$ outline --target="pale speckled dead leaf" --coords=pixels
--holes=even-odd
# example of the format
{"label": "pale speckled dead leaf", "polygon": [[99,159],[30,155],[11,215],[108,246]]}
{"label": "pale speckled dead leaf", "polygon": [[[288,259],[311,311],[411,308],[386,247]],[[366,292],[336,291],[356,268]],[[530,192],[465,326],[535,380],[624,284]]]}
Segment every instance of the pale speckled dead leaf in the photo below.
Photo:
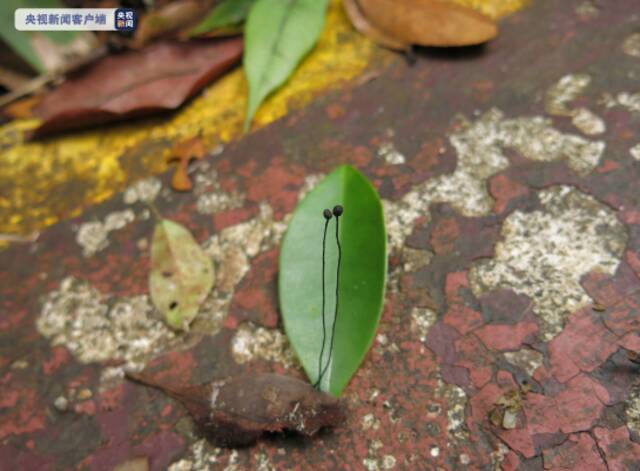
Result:
{"label": "pale speckled dead leaf", "polygon": [[151,270],[149,280],[151,299],[158,310],[163,313],[167,323],[174,329],[188,330],[189,325],[198,313],[199,306],[206,298],[214,283],[214,272],[211,260],[204,252],[188,230],[178,223],[166,219],[162,219],[157,222],[154,232],[151,250]]}
{"label": "pale speckled dead leaf", "polygon": [[437,0],[356,0],[362,13],[372,25],[401,42],[425,46],[439,46],[443,47],[472,45],[484,43],[497,35],[497,28],[495,22],[489,18],[469,8],[454,4]]}
{"label": "pale speckled dead leaf", "polygon": [[357,31],[363,34],[376,43],[381,46],[396,50],[407,50],[410,46],[410,44],[394,37],[370,23],[362,11],[357,0],[343,0],[343,7],[352,24]]}
{"label": "pale speckled dead leaf", "polygon": [[116,465],[113,471],[148,471],[149,467],[148,457],[138,457]]}

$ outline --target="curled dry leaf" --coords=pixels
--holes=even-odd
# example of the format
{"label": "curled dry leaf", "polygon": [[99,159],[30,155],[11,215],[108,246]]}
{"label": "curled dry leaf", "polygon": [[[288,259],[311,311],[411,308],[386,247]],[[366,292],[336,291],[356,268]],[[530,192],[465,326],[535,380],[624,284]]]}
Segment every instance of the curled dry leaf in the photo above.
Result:
{"label": "curled dry leaf", "polygon": [[45,97],[35,109],[35,115],[44,122],[34,131],[33,136],[37,137],[55,132],[156,113],[163,110],[175,109],[214,79],[218,77],[239,61],[243,47],[241,39],[235,38],[221,41],[165,42],[155,43],[139,51],[131,51],[121,54],[109,56],[69,79]]}
{"label": "curled dry leaf", "polygon": [[177,160],[178,164],[172,177],[171,184],[172,188],[177,191],[190,191],[192,188],[192,183],[188,175],[188,168],[189,162],[193,159],[201,160],[206,155],[206,150],[202,139],[198,137],[195,137],[179,142],[173,146],[170,161]]}
{"label": "curled dry leaf", "polygon": [[151,299],[158,310],[163,314],[168,325],[175,329],[188,330],[189,325],[197,314],[200,306],[207,296],[214,283],[214,272],[211,260],[204,252],[187,229],[178,223],[165,219],[161,219],[157,223],[154,231],[151,252],[151,270],[149,280]]}
{"label": "curled dry leaf", "polygon": [[193,0],[179,0],[167,4],[155,10],[152,10],[142,17],[136,30],[134,38],[134,45],[139,48],[151,40],[177,31],[196,22],[206,13],[209,8],[209,2],[205,2]]}
{"label": "curled dry leaf", "polygon": [[[354,0],[363,16],[376,31],[384,32],[385,37],[391,37],[400,43],[442,47],[475,45],[485,42],[496,36],[497,30],[496,23],[489,18],[469,8],[454,4],[437,0]],[[370,36],[375,42],[377,37]]]}
{"label": "curled dry leaf", "polygon": [[170,396],[182,403],[192,416],[202,434],[215,445],[231,447],[251,445],[263,434],[269,432],[293,431],[305,436],[312,436],[322,428],[337,426],[345,420],[345,411],[340,401],[313,388],[310,384],[288,376],[273,374],[245,375],[234,377],[229,380],[194,386],[173,386],[158,384],[143,373],[127,373],[128,377],[138,382],[160,389]]}
{"label": "curled dry leaf", "polygon": [[348,17],[356,30],[368,37],[373,41],[381,46],[396,50],[407,50],[411,44],[394,37],[370,23],[362,11],[357,0],[343,0],[343,6]]}

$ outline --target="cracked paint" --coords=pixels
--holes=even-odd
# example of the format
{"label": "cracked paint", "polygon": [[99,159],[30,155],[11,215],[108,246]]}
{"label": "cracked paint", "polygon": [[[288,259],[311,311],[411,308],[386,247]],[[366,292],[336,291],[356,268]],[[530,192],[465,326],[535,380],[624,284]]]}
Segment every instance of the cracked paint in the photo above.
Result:
{"label": "cracked paint", "polygon": [[[596,76],[637,62],[619,49],[634,28],[626,9],[613,3],[600,7],[598,20],[576,18],[576,3],[553,1],[552,9],[536,2],[516,20],[501,23],[501,35],[513,48],[490,47],[472,61],[419,60],[414,67],[385,72],[373,83],[334,96],[228,148],[223,155],[192,166],[192,176],[211,175],[200,190],[239,196],[242,205],[205,214],[198,213],[196,193],[174,196],[168,188],[160,189],[159,209],[191,228],[227,280],[219,280],[193,325],[193,344],[182,338],[147,365],[154,377],[194,384],[270,370],[302,376],[295,361],[287,371],[281,358],[277,296],[278,242],[295,202],[334,166],[344,162],[357,166],[405,220],[388,213],[393,241],[385,306],[376,340],[345,392],[350,417],[344,425],[310,440],[272,436],[247,449],[214,449],[198,437],[184,409],[159,391],[125,381],[117,361],[78,363],[67,346],[52,346],[33,330],[44,306],[28,299],[57,291],[67,269],[109,311],[115,302],[128,302],[147,289],[147,245],[141,239],[143,205],[134,208],[138,221],[110,237],[108,249],[86,261],[69,222],[43,232],[37,242],[4,251],[2,263],[26,267],[19,272],[1,273],[0,326],[2,376],[0,461],[13,469],[107,469],[146,455],[151,469],[191,470],[200,469],[326,469],[340,465],[355,469],[536,469],[544,466],[593,468],[632,469],[639,458],[636,370],[621,347],[633,350],[639,345],[637,311],[640,300],[637,195],[633,190],[640,168],[628,152],[637,142],[637,117],[620,107],[606,112],[607,154],[599,140],[573,133],[571,119],[537,117],[550,79],[578,69]],[[561,246],[533,252],[534,261],[512,285],[489,289],[478,297],[472,272],[476,264],[492,260],[504,270],[517,263],[500,253],[525,249],[544,236],[547,226],[561,231],[547,241]],[[571,296],[598,301],[566,316],[562,332],[545,345],[534,336],[546,328],[536,308],[552,309],[555,300],[561,317]],[[498,399],[526,382],[532,387],[522,400],[522,413],[494,427],[488,416]],[[405,164],[391,164],[376,155],[381,143],[389,141],[402,151]],[[453,183],[464,185],[464,175],[478,183],[469,202],[444,190]],[[610,77],[617,90],[634,89],[631,71],[618,70]],[[116,201],[89,211],[83,221],[103,221]],[[595,268],[586,265],[580,244],[593,245]],[[534,285],[548,290],[549,306],[535,302]],[[449,118],[452,107],[468,115],[480,108],[471,120]],[[277,352],[254,353],[247,346],[262,336],[260,348]],[[567,108],[590,107],[581,94]],[[539,40],[518,34],[525,22]],[[554,62],[530,61],[532,57],[544,58],[554,49]],[[491,121],[494,103],[506,112]],[[529,281],[532,294],[515,292]],[[526,278],[531,270],[545,279]],[[73,440],[52,440],[64,433]],[[552,10],[553,26],[544,21]],[[371,102],[381,96],[384,107]],[[392,125],[396,135],[385,134]]]}
{"label": "cracked paint", "polygon": [[414,221],[421,216],[428,216],[428,206],[433,203],[449,203],[462,214],[469,217],[490,214],[494,202],[487,189],[487,180],[509,166],[509,161],[502,151],[503,148],[515,149],[529,160],[548,162],[562,159],[566,160],[569,167],[579,175],[585,175],[597,166],[606,146],[603,141],[591,141],[575,135],[562,133],[553,128],[550,120],[540,117],[505,118],[503,111],[493,108],[473,122],[459,116],[461,130],[450,135],[449,139],[457,154],[457,166],[453,173],[432,178],[415,187],[398,202],[384,202],[391,247],[401,247],[404,239],[412,230]]}
{"label": "cracked paint", "polygon": [[153,315],[154,311],[148,297],[144,295],[127,298],[119,298],[101,293],[87,283],[70,277],[63,280],[59,288],[45,296],[41,313],[36,324],[39,332],[51,341],[51,345],[64,345],[81,363],[102,362],[109,360],[124,360],[126,368],[141,369],[147,359],[173,345],[176,336],[161,320]]}
{"label": "cracked paint", "polygon": [[534,310],[540,321],[540,337],[545,341],[549,341],[562,330],[565,317],[592,301],[580,284],[581,277],[592,271],[613,275],[618,265],[626,243],[627,237],[624,227],[617,219],[614,211],[590,196],[568,186],[555,186],[538,193],[543,209],[527,213],[518,210],[507,217],[502,228],[502,240],[495,246],[496,258],[483,260],[474,264],[470,273],[471,286],[476,297],[499,287],[508,287],[517,293],[527,295],[532,299]]}
{"label": "cracked paint", "polygon": [[505,352],[504,355],[505,359],[511,364],[521,369],[532,377],[537,369],[543,364],[544,356],[538,351],[527,348],[524,348],[517,351],[511,352]]}

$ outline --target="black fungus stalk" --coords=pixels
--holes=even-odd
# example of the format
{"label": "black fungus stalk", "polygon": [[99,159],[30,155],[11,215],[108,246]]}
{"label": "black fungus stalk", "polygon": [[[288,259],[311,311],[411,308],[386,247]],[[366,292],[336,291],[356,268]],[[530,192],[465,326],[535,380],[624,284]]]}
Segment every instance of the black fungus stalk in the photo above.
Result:
{"label": "black fungus stalk", "polygon": [[325,219],[322,246],[322,323],[323,335],[321,351],[318,362],[318,378],[314,386],[317,390],[322,378],[322,362],[324,354],[324,350],[326,339],[325,301],[325,263],[326,241],[326,236],[329,222],[332,216],[330,209],[326,209],[322,212]]}
{"label": "black fungus stalk", "polygon": [[339,308],[339,281],[342,250],[339,238],[339,218],[343,213],[343,207],[337,204],[333,209],[333,214],[336,218],[336,242],[338,250],[338,259],[336,275],[335,302],[335,307],[329,351],[328,358],[324,368],[321,373],[319,381],[323,378],[330,364],[333,351],[334,340]]}

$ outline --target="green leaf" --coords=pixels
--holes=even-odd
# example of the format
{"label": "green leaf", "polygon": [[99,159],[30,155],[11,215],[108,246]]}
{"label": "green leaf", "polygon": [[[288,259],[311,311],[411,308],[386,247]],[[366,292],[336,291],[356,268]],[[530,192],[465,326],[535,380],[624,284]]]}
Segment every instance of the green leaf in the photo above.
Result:
{"label": "green leaf", "polygon": [[251,9],[245,27],[244,69],[249,85],[249,97],[244,129],[248,130],[252,119],[258,107],[269,94],[286,82],[298,64],[316,43],[323,26],[328,0],[257,0]]}
{"label": "green leaf", "polygon": [[[42,62],[32,44],[31,38],[33,33],[24,31],[19,31],[15,29],[14,20],[14,13],[17,8],[65,8],[64,4],[58,0],[3,0],[0,3],[0,37],[11,49],[36,70],[40,72],[45,72]],[[37,33],[47,36],[51,40],[58,43],[67,43],[74,39],[77,33],[76,31],[63,31],[59,32],[47,31]]]}
{"label": "green leaf", "polygon": [[221,28],[238,25],[243,22],[246,18],[250,8],[256,0],[224,0],[216,6],[203,21],[190,30],[189,35],[194,36],[202,34]]}
{"label": "green leaf", "polygon": [[[323,391],[339,396],[361,363],[374,337],[383,305],[387,264],[386,237],[382,205],[375,190],[364,176],[350,166],[341,166],[324,179],[298,206],[289,225],[281,247],[279,283],[279,299],[286,333],[311,382],[315,383],[318,377],[318,362],[322,344],[322,283],[322,241],[324,225],[323,210],[340,204],[345,208],[339,223],[342,256],[339,289],[339,309],[335,332],[333,356],[320,386]],[[335,236],[336,218],[331,217],[327,233],[325,283],[326,298],[325,317],[326,321],[325,362],[328,354],[335,305],[337,249]]]}
{"label": "green leaf", "polygon": [[162,219],[157,222],[154,232],[151,250],[151,270],[149,279],[151,298],[157,309],[163,313],[168,324],[175,329],[188,330],[189,325],[198,313],[199,307],[206,298],[214,283],[214,272],[211,260],[204,252],[188,230],[181,225],[166,219]]}

